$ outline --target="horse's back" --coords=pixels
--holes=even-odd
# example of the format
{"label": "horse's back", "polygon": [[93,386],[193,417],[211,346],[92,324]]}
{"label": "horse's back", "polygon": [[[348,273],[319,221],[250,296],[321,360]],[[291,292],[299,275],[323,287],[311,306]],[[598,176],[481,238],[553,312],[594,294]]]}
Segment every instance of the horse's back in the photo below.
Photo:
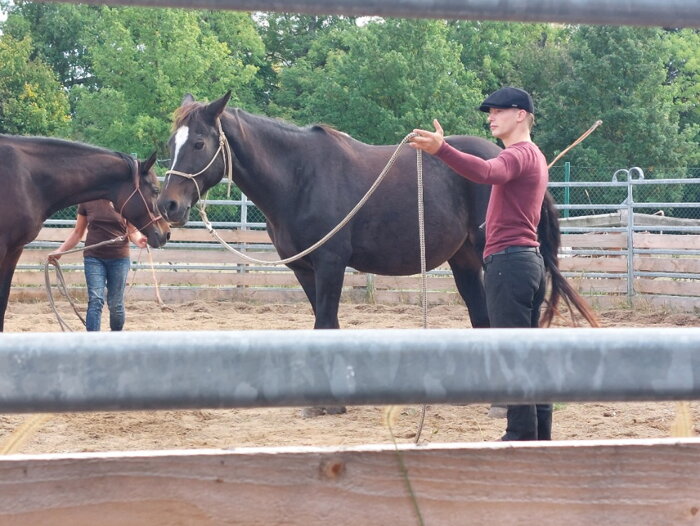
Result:
{"label": "horse's back", "polygon": [[[406,148],[397,158],[395,166],[372,198],[353,221],[353,255],[350,263],[355,269],[382,274],[410,274],[419,270],[418,208],[417,193],[416,153]],[[425,217],[425,236],[428,267],[432,268],[448,260],[474,238],[479,226],[484,220],[490,187],[467,181],[434,156],[423,155],[423,178]],[[366,172],[356,177],[364,181],[365,189],[379,175],[397,146],[377,146],[373,147],[360,147],[359,165]],[[487,159],[494,157],[501,149],[493,143],[477,137],[457,136],[446,139],[459,150]],[[358,184],[354,180],[350,185]]]}

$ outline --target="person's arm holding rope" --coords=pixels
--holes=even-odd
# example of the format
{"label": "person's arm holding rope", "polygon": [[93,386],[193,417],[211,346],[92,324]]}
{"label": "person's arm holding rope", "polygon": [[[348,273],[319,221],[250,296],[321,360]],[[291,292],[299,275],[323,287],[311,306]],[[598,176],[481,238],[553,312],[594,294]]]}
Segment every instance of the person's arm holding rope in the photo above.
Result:
{"label": "person's arm holding rope", "polygon": [[58,249],[48,255],[49,261],[58,261],[63,253],[75,247],[83,238],[87,229],[88,222],[86,216],[81,214],[77,214],[76,223],[74,229]]}
{"label": "person's arm holding rope", "polygon": [[479,184],[504,184],[512,178],[514,173],[518,173],[519,169],[517,157],[512,156],[508,150],[504,150],[498,157],[486,160],[474,155],[459,151],[444,141],[444,131],[436,118],[433,122],[436,132],[419,129],[413,129],[414,136],[409,145],[415,149],[420,149],[440,159],[459,175]]}
{"label": "person's arm holding rope", "polygon": [[131,224],[127,222],[127,228],[128,236],[131,242],[139,248],[143,249],[147,247],[147,237]]}

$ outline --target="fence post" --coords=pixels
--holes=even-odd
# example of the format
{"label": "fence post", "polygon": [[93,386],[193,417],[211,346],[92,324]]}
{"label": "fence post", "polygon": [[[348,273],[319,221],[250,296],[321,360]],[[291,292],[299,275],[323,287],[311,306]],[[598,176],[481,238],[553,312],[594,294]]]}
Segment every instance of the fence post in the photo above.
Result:
{"label": "fence post", "polygon": [[570,203],[570,187],[568,183],[570,183],[571,167],[570,162],[564,162],[564,181],[567,185],[564,188],[564,203],[566,207],[563,212],[564,217],[568,218],[570,214],[569,208],[568,207]]}
{"label": "fence post", "polygon": [[627,293],[630,304],[635,294],[634,287],[634,279],[635,275],[634,268],[634,257],[635,253],[634,246],[634,219],[633,174],[638,174],[637,180],[644,180],[644,174],[641,168],[637,167],[633,167],[629,169],[620,169],[615,172],[612,177],[612,182],[617,182],[617,178],[618,174],[625,174],[627,185],[627,198],[622,204],[626,206],[627,220]]}
{"label": "fence post", "polygon": [[[248,204],[249,202],[246,195],[241,191],[240,219],[241,224],[240,229],[244,231],[248,229]],[[246,273],[249,266],[245,264],[241,264],[237,266],[237,271],[242,274]],[[240,248],[241,252],[247,252],[247,245],[245,242],[241,242]]]}
{"label": "fence post", "polygon": [[248,220],[248,204],[249,202],[246,195],[241,191],[241,211],[240,216],[241,226],[241,230],[248,230],[248,224],[247,226]]}
{"label": "fence post", "polygon": [[627,207],[627,289],[628,299],[631,305],[633,297],[635,293],[634,288],[634,204],[632,178],[630,171],[627,171],[627,199],[626,201]]}

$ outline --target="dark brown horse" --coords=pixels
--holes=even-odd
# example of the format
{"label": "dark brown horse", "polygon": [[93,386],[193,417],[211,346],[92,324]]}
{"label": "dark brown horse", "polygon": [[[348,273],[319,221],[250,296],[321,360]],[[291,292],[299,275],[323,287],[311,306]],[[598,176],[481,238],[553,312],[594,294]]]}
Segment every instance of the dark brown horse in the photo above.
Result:
{"label": "dark brown horse", "polygon": [[[188,95],[176,113],[175,132],[170,139],[171,167],[158,202],[162,214],[173,224],[182,225],[187,221],[190,209],[205,191],[221,180],[225,167],[226,141],[232,150],[233,180],[266,216],[269,234],[281,258],[291,257],[315,243],[340,222],[368,190],[397,147],[393,146],[371,146],[324,126],[299,127],[235,109],[226,109],[229,94],[209,104],[197,103]],[[415,152],[407,148],[401,151],[387,178],[352,220],[325,244],[302,259],[289,265],[306,293],[316,317],[315,328],[337,328],[339,302],[346,267],[383,275],[410,275],[420,272]],[[427,268],[431,269],[448,261],[460,294],[465,301],[473,327],[489,327],[482,281],[483,224],[491,187],[479,185],[462,178],[437,159],[424,156],[425,189],[424,194]],[[585,303],[559,273],[557,255],[560,237],[556,208],[549,194],[545,200],[539,231],[541,248],[551,279],[551,294],[542,322],[550,324],[560,297],[572,302],[592,324],[595,320]],[[447,137],[448,142],[461,150],[487,159],[497,156],[501,148],[489,141],[474,137]]]}
{"label": "dark brown horse", "polygon": [[14,270],[25,245],[35,239],[45,220],[60,209],[82,202],[97,199],[109,199],[125,218],[147,236],[149,245],[156,248],[164,245],[169,236],[169,224],[157,214],[155,204],[159,189],[158,180],[151,169],[155,161],[155,153],[147,162],[140,162],[128,155],[80,143],[50,138],[0,135],[0,184],[3,192],[0,198],[0,223],[2,227],[0,234],[0,330],[2,330]]}

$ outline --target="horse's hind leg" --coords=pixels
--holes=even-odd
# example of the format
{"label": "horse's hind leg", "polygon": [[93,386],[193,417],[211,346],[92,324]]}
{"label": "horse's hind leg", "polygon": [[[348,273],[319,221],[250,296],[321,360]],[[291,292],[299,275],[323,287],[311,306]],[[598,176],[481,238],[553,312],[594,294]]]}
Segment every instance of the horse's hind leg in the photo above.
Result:
{"label": "horse's hind leg", "polygon": [[486,298],[483,283],[481,265],[478,257],[474,254],[473,256],[464,256],[456,255],[451,259],[448,262],[452,270],[457,288],[467,307],[472,327],[475,328],[488,328],[490,325],[486,303]]}
{"label": "horse's hind leg", "polygon": [[17,263],[24,247],[13,248],[8,250],[0,251],[0,276],[0,332],[4,331],[4,319],[8,303],[12,279]]}

